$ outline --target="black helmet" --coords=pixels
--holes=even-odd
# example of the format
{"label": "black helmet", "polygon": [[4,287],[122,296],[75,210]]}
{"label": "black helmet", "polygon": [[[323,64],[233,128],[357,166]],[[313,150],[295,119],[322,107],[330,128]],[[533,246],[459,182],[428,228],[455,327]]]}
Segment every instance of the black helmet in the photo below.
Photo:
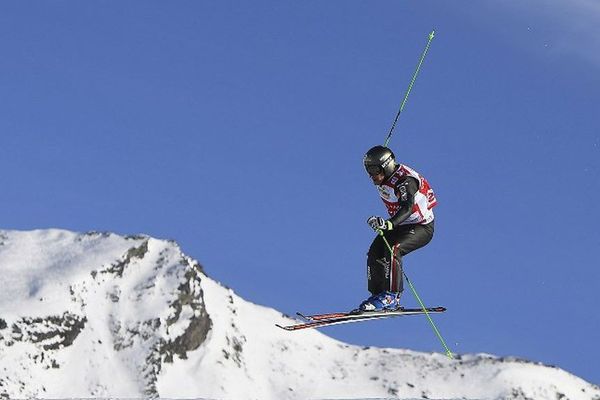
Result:
{"label": "black helmet", "polygon": [[365,169],[369,175],[374,175],[383,172],[386,179],[390,177],[394,172],[396,168],[396,165],[394,153],[387,147],[379,145],[372,148],[365,154],[363,161]]}

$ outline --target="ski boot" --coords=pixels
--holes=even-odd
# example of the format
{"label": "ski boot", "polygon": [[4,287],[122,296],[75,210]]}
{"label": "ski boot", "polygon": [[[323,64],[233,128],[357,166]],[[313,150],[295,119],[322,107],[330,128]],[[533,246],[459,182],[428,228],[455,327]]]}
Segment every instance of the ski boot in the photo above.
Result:
{"label": "ski boot", "polygon": [[384,291],[378,294],[372,296],[367,299],[360,304],[358,311],[362,312],[385,311],[389,311],[394,310],[401,309],[400,302],[400,298],[401,292]]}

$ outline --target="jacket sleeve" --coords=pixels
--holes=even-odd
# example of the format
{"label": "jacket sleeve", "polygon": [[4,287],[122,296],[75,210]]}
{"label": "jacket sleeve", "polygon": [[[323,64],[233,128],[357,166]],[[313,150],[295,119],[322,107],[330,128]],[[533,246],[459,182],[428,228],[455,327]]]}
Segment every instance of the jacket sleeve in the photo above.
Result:
{"label": "jacket sleeve", "polygon": [[407,177],[407,179],[399,183],[395,188],[396,194],[399,200],[399,209],[394,216],[392,216],[389,220],[394,228],[398,226],[412,214],[412,210],[414,203],[414,197],[419,189],[419,182],[414,177]]}

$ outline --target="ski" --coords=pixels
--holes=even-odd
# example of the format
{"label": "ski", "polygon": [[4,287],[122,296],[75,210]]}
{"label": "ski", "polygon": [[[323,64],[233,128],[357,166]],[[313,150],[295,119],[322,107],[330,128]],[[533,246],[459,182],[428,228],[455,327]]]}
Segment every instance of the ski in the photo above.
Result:
{"label": "ski", "polygon": [[[306,315],[299,312],[295,313],[299,316],[308,321],[319,320],[335,318],[343,317],[348,315],[355,314],[354,310],[349,312],[336,312],[332,313],[316,314]],[[357,315],[360,312],[356,312]]]}
{"label": "ski", "polygon": [[[355,315],[370,315],[374,312],[362,312],[359,310],[354,310],[347,312],[340,312],[317,314],[305,314],[298,312],[296,314],[304,319],[308,321],[312,321],[330,319],[343,317]],[[398,310],[393,310],[394,312],[411,311],[420,311],[423,313],[421,308],[417,309],[405,309],[403,308]],[[443,312],[439,310],[444,307],[435,307],[431,308],[427,308],[427,312]],[[381,311],[381,313],[389,314],[392,311]]]}
{"label": "ski", "polygon": [[[424,310],[420,308],[410,309],[403,308],[398,310],[374,312],[366,312],[358,313],[354,312],[305,315],[299,313],[299,315],[307,319],[307,322],[284,326],[276,324],[277,327],[288,331],[292,331],[349,323],[399,316],[425,314]],[[447,310],[443,307],[426,308],[427,313],[440,313]]]}

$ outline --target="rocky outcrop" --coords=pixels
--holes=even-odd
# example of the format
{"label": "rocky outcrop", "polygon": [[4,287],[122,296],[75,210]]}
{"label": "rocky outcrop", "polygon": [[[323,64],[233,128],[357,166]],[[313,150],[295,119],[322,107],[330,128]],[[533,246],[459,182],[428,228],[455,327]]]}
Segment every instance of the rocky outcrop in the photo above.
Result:
{"label": "rocky outcrop", "polygon": [[6,342],[6,346],[10,346],[16,341],[33,343],[39,345],[44,351],[55,350],[71,345],[84,328],[87,321],[87,317],[66,312],[62,315],[54,315],[43,318],[39,317],[36,318],[24,317],[12,324],[9,335],[10,339]]}

